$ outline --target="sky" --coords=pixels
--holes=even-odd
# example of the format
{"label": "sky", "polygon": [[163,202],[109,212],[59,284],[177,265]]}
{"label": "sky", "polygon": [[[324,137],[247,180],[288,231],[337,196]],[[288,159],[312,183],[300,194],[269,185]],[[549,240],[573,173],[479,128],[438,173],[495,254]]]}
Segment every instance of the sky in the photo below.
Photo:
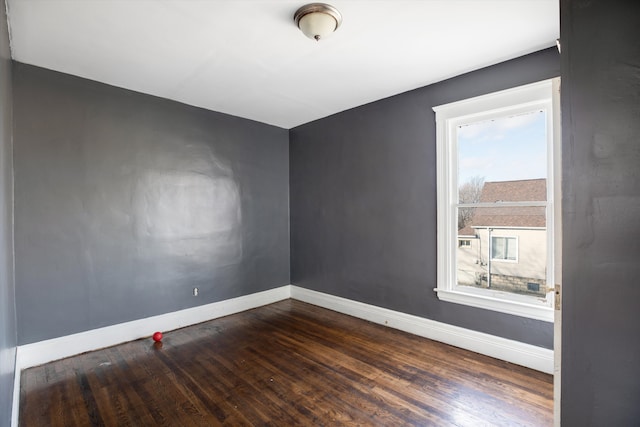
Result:
{"label": "sky", "polygon": [[458,128],[458,184],[462,185],[472,177],[477,176],[484,177],[484,182],[545,178],[547,174],[546,143],[546,113],[538,110],[534,112],[464,125]]}

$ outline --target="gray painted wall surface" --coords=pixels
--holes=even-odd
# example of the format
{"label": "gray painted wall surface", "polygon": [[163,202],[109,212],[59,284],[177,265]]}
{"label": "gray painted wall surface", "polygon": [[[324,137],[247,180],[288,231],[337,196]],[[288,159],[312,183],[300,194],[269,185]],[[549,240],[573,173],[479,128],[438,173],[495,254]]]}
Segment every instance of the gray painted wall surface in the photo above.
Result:
{"label": "gray painted wall surface", "polygon": [[562,380],[561,417],[563,426],[640,426],[640,98],[640,2],[619,0],[573,1],[561,0],[563,151],[563,261]]}
{"label": "gray painted wall surface", "polygon": [[11,64],[9,42],[5,4],[5,0],[0,0],[0,426],[9,426],[11,422],[13,388],[15,369],[15,359],[17,339],[15,296],[15,291],[13,273],[13,178],[12,155],[12,95]]}
{"label": "gray painted wall surface", "polygon": [[[193,107],[22,64],[14,64],[15,235],[18,338],[20,345],[266,290],[289,283],[288,160],[288,130]],[[198,297],[191,296],[194,285],[201,289]]]}
{"label": "gray painted wall surface", "polygon": [[290,130],[290,196],[292,268],[292,282],[303,287],[419,316],[548,348],[553,346],[553,324],[440,301],[433,290],[436,286],[436,178],[434,106],[557,76],[560,72],[560,58],[555,48],[543,51],[347,111]]}

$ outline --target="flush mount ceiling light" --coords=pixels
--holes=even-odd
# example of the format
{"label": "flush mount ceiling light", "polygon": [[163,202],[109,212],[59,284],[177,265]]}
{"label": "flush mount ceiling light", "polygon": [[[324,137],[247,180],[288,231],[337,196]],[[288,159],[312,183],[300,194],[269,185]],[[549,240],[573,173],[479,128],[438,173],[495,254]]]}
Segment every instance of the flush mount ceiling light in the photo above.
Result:
{"label": "flush mount ceiling light", "polygon": [[299,29],[308,37],[318,41],[328,36],[336,30],[340,25],[342,21],[342,16],[336,8],[330,5],[322,3],[312,3],[301,7],[294,13],[294,20]]}

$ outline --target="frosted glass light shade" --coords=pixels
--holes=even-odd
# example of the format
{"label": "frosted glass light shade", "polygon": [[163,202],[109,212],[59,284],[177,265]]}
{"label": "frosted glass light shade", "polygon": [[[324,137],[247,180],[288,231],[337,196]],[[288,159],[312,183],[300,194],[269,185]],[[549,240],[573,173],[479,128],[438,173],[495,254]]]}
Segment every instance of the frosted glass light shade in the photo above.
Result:
{"label": "frosted glass light shade", "polygon": [[317,40],[323,39],[335,31],[337,24],[336,20],[331,16],[324,13],[317,12],[315,13],[311,13],[306,15],[301,18],[298,25],[301,31],[308,37]]}
{"label": "frosted glass light shade", "polygon": [[294,16],[294,21],[302,32],[308,37],[317,40],[317,41],[328,36],[332,33],[340,26],[342,19],[341,15],[337,9],[330,5],[322,3],[313,3],[301,7],[296,12]]}

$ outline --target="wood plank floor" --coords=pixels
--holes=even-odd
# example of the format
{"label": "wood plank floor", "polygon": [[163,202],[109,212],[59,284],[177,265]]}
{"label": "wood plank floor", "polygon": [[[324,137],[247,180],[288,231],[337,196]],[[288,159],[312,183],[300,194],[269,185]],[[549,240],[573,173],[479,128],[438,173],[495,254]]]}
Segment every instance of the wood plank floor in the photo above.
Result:
{"label": "wood plank floor", "polygon": [[156,426],[257,426],[333,425],[428,426],[545,426],[552,425],[552,376],[295,301],[286,301],[167,333],[161,346],[155,346],[150,339],[131,342],[69,358],[26,370],[22,373],[20,422],[21,426]]}

